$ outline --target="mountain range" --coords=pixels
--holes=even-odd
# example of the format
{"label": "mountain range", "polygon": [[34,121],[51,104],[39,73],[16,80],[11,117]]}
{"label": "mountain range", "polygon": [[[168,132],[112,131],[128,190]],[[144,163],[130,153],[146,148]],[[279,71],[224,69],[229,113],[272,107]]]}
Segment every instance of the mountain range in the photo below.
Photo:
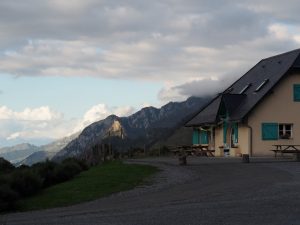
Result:
{"label": "mountain range", "polygon": [[25,164],[27,165],[31,165],[37,162],[43,161],[47,159],[47,158],[50,159],[69,143],[72,140],[76,138],[79,134],[80,133],[76,133],[72,135],[47,144],[48,145],[36,146],[31,144],[25,143],[9,147],[0,148],[0,157],[2,157],[17,165]]}
{"label": "mountain range", "polygon": [[81,154],[86,150],[90,149],[97,144],[104,143],[111,143],[114,150],[121,152],[127,151],[128,149],[135,148],[151,149],[155,146],[163,144],[175,144],[168,142],[174,135],[180,137],[180,134],[185,134],[186,138],[182,139],[182,144],[191,144],[191,129],[183,128],[184,122],[197,112],[208,102],[209,98],[191,97],[182,102],[171,102],[161,107],[162,108],[148,107],[144,108],[128,117],[119,117],[115,115],[112,115],[103,120],[94,123],[85,128],[79,136],[73,140],[64,148],[54,156],[54,159],[61,159],[76,156]]}
{"label": "mountain range", "polygon": [[37,146],[26,143],[22,143],[24,144],[20,144],[10,147],[6,147],[0,148],[0,156],[13,163],[16,163],[21,161],[25,159],[27,156],[40,150],[41,149]]}
{"label": "mountain range", "polygon": [[80,155],[85,151],[90,149],[97,144],[104,143],[111,143],[114,151],[123,152],[133,148],[140,148],[148,150],[159,146],[166,145],[191,144],[192,130],[183,126],[187,120],[193,116],[197,112],[208,102],[210,98],[190,97],[186,101],[180,102],[170,102],[160,108],[150,107],[146,107],[127,117],[119,117],[115,115],[111,115],[104,119],[91,124],[84,129],[81,133],[77,133],[46,145],[40,146],[36,146],[28,144],[23,144],[11,147],[0,148],[0,156],[19,164],[25,164],[29,165],[47,159],[52,159],[57,160]]}

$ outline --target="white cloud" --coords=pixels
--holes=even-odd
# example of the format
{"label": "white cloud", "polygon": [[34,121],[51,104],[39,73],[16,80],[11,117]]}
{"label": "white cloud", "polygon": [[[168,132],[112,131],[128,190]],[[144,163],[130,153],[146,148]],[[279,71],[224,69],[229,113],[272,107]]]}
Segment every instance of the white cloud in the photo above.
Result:
{"label": "white cloud", "polygon": [[72,119],[64,118],[63,114],[51,109],[49,106],[44,106],[37,108],[27,108],[21,111],[15,111],[5,106],[0,106],[0,140],[13,141],[13,143],[24,142],[34,142],[40,140],[52,140],[61,138],[72,134],[81,130],[92,123],[103,119],[112,114],[119,116],[128,116],[134,112],[134,108],[129,106],[115,107],[110,107],[104,104],[99,104],[92,107],[84,114],[82,118]]}
{"label": "white cloud", "polygon": [[272,24],[269,28],[270,32],[275,35],[276,38],[280,40],[290,39],[291,37],[286,26],[279,24]]}
{"label": "white cloud", "polygon": [[130,106],[122,106],[120,107],[114,107],[113,110],[113,114],[114,114],[120,117],[123,117],[131,115],[133,113],[134,113],[135,110],[136,109]]}
{"label": "white cloud", "polygon": [[[272,2],[246,1],[241,2],[235,0],[225,4],[215,2],[199,1],[168,0],[160,1],[156,0],[149,2],[129,1],[105,0],[101,1],[91,0],[84,1],[76,0],[71,2],[54,0],[49,2],[30,0],[30,4],[16,3],[8,0],[0,1],[0,27],[5,31],[5,35],[0,37],[0,64],[0,72],[21,76],[91,76],[105,78],[156,80],[160,82],[173,81],[177,85],[202,77],[208,79],[212,77],[219,77],[226,73],[252,65],[250,59],[259,59],[267,49],[269,54],[275,54],[282,50],[286,51],[298,46],[299,32],[290,36],[286,20],[281,15],[293,10],[299,4],[293,0],[291,4],[285,4],[279,1]],[[294,21],[293,26],[298,26]]]}
{"label": "white cloud", "polygon": [[52,109],[48,106],[43,106],[36,108],[26,108],[21,111],[15,111],[11,109],[6,106],[0,106],[0,139],[5,139],[9,141],[19,139],[23,141],[27,140],[29,141],[33,139],[45,139],[51,140],[59,138],[65,135],[68,130],[69,125],[74,126],[74,121],[69,121],[65,120],[63,114]]}
{"label": "white cloud", "polygon": [[105,104],[99,104],[94,106],[86,112],[83,118],[83,122],[86,123],[91,123],[100,119],[102,119],[110,114]]}
{"label": "white cloud", "polygon": [[120,117],[127,116],[131,115],[134,111],[134,108],[129,106],[113,107],[108,107],[107,105],[103,104],[99,104],[92,107],[84,114],[83,118],[77,125],[73,130],[74,133],[82,129],[92,123],[106,118],[108,116],[113,114],[118,116]]}
{"label": "white cloud", "polygon": [[19,132],[15,132],[17,133],[13,133],[9,135],[6,139],[9,140],[16,139],[21,136]]}
{"label": "white cloud", "polygon": [[0,109],[0,120],[11,120],[30,121],[45,121],[58,120],[63,118],[63,115],[60,113],[52,110],[47,106],[43,106],[38,108],[30,109],[32,108],[27,108],[20,112],[17,112],[12,110],[5,106],[1,106]]}
{"label": "white cloud", "polygon": [[[231,81],[240,76],[261,59],[279,53],[297,48],[300,42],[300,15],[297,10],[299,5],[297,1],[292,0],[287,3],[277,0],[271,2],[254,0],[239,1],[235,0],[222,4],[218,1],[170,0],[161,1],[157,0],[147,2],[131,1],[105,0],[101,1],[91,0],[84,1],[76,0],[71,2],[55,0],[46,2],[34,0],[30,0],[30,7],[26,4],[5,0],[0,2],[0,24],[1,30],[5,31],[5,35],[0,37],[0,72],[20,76],[90,76],[103,78],[124,79],[138,79],[159,82],[165,85],[158,95],[162,105],[170,100],[183,100],[190,94],[198,95],[217,92],[226,86],[229,82],[219,82],[226,80]],[[88,113],[81,124],[86,124],[109,113],[114,113],[113,109],[98,106]]]}

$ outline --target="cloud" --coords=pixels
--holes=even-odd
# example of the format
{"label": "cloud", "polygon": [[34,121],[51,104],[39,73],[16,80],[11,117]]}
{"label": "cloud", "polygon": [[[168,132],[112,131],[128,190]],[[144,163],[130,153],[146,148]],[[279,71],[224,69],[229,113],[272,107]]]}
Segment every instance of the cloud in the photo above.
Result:
{"label": "cloud", "polygon": [[[241,2],[236,0],[220,3],[220,1],[171,0],[144,2],[108,0],[99,1],[93,0],[83,1],[77,0],[71,3],[56,0],[52,1],[46,1],[31,0],[25,3],[6,0],[0,2],[0,25],[5,34],[0,39],[0,72],[11,74],[15,76],[91,76],[103,78],[126,79],[140,79],[167,83],[171,80],[174,87],[199,78],[220,77],[238,69],[251,66],[254,61],[266,56],[289,50],[299,45],[300,19],[297,10],[298,3],[292,0],[289,5],[279,1],[272,2],[248,1]],[[288,12],[292,12],[294,16],[293,24],[287,24],[292,18]]]}
{"label": "cloud", "polygon": [[[295,0],[283,1],[276,0],[272,1],[247,0],[243,1],[233,0],[229,1],[215,0],[210,1],[200,0],[156,0],[150,1],[128,0],[87,0],[61,1],[57,0],[49,1],[29,0],[25,2],[20,1],[2,0],[0,4],[0,26],[3,33],[0,37],[0,73],[10,74],[14,76],[89,76],[107,79],[142,80],[161,83],[163,87],[158,96],[162,104],[170,100],[183,100],[190,95],[204,95],[221,91],[231,82],[242,75],[261,59],[279,53],[298,48],[300,43],[300,25],[299,2]],[[98,106],[88,114],[81,124],[87,123],[106,114],[105,110],[112,114],[116,109],[108,108]]]}
{"label": "cloud", "polygon": [[5,139],[10,140],[11,140],[19,138],[21,136],[20,132],[16,132],[11,134]]}
{"label": "cloud", "polygon": [[161,101],[166,102],[170,101],[185,100],[187,97],[192,96],[202,96],[202,97],[215,95],[216,94],[222,91],[225,85],[221,82],[223,81],[209,79],[205,79],[203,80],[199,80],[193,81],[179,85],[179,86],[172,87],[168,89],[163,89],[159,92],[158,97]]}
{"label": "cloud", "polygon": [[40,139],[45,139],[52,140],[64,136],[67,130],[67,127],[71,125],[75,121],[66,121],[62,113],[53,110],[48,106],[44,106],[36,108],[26,108],[21,111],[15,111],[5,106],[0,106],[0,139],[5,139],[8,141],[19,139],[23,140]]}
{"label": "cloud", "polygon": [[0,106],[0,141],[8,143],[8,142],[15,143],[25,142],[38,143],[44,143],[70,135],[81,130],[85,127],[94,122],[104,119],[111,114],[115,114],[119,116],[128,116],[134,112],[134,108],[129,106],[115,107],[110,107],[104,104],[99,104],[92,107],[84,114],[82,118],[69,119],[64,117],[63,113],[58,112],[52,109],[48,106],[44,106],[36,108],[27,108],[21,111],[15,111],[5,106]]}
{"label": "cloud", "polygon": [[48,106],[43,106],[38,108],[30,109],[32,108],[27,108],[20,112],[16,112],[12,110],[5,106],[1,106],[0,109],[0,120],[12,120],[31,121],[45,121],[58,120],[63,118],[63,115],[50,109]]}
{"label": "cloud", "polygon": [[108,107],[107,105],[103,104],[99,104],[92,107],[84,114],[83,118],[77,125],[73,130],[74,133],[82,129],[92,123],[106,118],[108,116],[113,114],[122,117],[131,115],[134,111],[135,110],[134,108],[129,106],[113,107]]}

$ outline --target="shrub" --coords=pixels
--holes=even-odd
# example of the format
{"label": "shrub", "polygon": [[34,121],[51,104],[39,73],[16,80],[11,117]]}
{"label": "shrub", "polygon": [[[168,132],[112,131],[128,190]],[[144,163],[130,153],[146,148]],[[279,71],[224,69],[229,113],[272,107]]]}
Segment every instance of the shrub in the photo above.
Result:
{"label": "shrub", "polygon": [[8,184],[9,182],[9,175],[0,175],[0,185],[4,184]]}
{"label": "shrub", "polygon": [[57,182],[55,178],[55,168],[59,165],[56,163],[48,160],[42,163],[38,163],[33,165],[33,168],[36,172],[42,178],[43,182],[43,187],[47,187],[56,184]]}
{"label": "shrub", "polygon": [[81,159],[73,158],[69,158],[65,159],[62,163],[70,162],[74,162],[78,164],[80,167],[82,171],[90,169],[89,168],[89,167],[86,161]]}
{"label": "shrub", "polygon": [[0,158],[0,172],[9,172],[15,169],[15,167],[8,161],[3,158]]}
{"label": "shrub", "polygon": [[11,188],[20,194],[20,196],[22,196],[24,197],[32,195],[36,193],[41,189],[42,185],[42,180],[40,176],[36,173],[30,170],[20,170],[22,171],[17,171],[12,174],[10,184],[11,182]]}
{"label": "shrub", "polygon": [[18,193],[11,189],[8,184],[5,184],[0,186],[0,212],[5,211],[12,210],[16,208],[16,203],[19,198],[19,197]]}
{"label": "shrub", "polygon": [[75,175],[79,174],[82,170],[78,163],[70,161],[65,161],[67,162],[62,163],[56,167],[54,171],[55,177],[56,182],[63,182],[72,179]]}

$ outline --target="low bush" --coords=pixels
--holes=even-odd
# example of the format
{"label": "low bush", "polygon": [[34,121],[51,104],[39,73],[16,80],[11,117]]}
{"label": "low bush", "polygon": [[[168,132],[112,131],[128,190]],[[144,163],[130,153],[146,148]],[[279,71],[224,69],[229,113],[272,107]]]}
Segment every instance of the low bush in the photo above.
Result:
{"label": "low bush", "polygon": [[46,162],[34,164],[32,167],[37,174],[42,178],[43,182],[43,187],[47,187],[53,185],[57,183],[55,176],[55,169],[58,165],[58,164],[52,161],[47,160]]}
{"label": "low bush", "polygon": [[63,163],[62,163],[55,168],[54,173],[55,178],[56,182],[63,182],[72,179],[75,175],[79,174],[82,170],[79,164],[73,161],[67,161]]}
{"label": "low bush", "polygon": [[61,163],[73,162],[77,163],[81,168],[82,171],[88,170],[89,168],[89,167],[86,161],[81,159],[72,158],[68,158],[66,159]]}
{"label": "low bush", "polygon": [[0,158],[0,211],[7,211],[15,209],[16,203],[18,199],[30,196],[38,193],[42,189],[71,179],[84,170],[90,169],[84,161],[76,159],[67,159],[60,163],[53,162],[48,160],[45,162],[33,164],[31,167],[27,166],[21,166],[17,168],[4,159]]}
{"label": "low bush", "polygon": [[13,172],[10,178],[10,185],[12,189],[20,194],[20,196],[24,197],[32,195],[38,192],[42,187],[42,179],[38,174],[33,171],[29,170],[23,170],[19,171]]}
{"label": "low bush", "polygon": [[7,184],[9,184],[9,174],[2,174],[4,175],[0,175],[0,185]]}
{"label": "low bush", "polygon": [[19,196],[17,192],[11,189],[9,185],[7,184],[2,184],[0,187],[0,212],[11,210],[15,209],[16,207],[16,203],[19,198]]}

